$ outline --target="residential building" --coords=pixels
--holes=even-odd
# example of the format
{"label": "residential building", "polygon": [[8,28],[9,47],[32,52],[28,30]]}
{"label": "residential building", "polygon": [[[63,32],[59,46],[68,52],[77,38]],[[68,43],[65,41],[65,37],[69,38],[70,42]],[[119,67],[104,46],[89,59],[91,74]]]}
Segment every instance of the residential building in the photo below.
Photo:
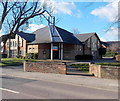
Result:
{"label": "residential building", "polygon": [[109,41],[105,42],[110,45],[107,46],[107,51],[115,52],[116,53],[120,53],[120,41]]}
{"label": "residential building", "polygon": [[92,55],[94,59],[99,58],[100,58],[99,51],[100,46],[101,48],[101,42],[97,34],[95,33],[85,33],[83,34],[74,34],[76,37],[77,38],[82,42],[83,46],[83,55]]}
{"label": "residential building", "polygon": [[6,49],[5,54],[7,54],[7,57],[13,57],[20,56],[25,57],[26,56],[27,48],[26,43],[33,41],[35,37],[35,36],[36,35],[27,33],[21,32],[20,32],[16,33],[16,35],[14,37],[10,38],[8,38],[6,42],[5,49]]}

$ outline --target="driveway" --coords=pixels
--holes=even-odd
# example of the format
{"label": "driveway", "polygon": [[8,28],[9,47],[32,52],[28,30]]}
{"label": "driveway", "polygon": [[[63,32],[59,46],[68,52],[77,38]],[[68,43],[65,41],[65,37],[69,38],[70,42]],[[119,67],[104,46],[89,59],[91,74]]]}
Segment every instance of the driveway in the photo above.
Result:
{"label": "driveway", "polygon": [[101,59],[97,59],[89,60],[84,60],[72,61],[68,63],[77,63],[75,64],[84,63],[88,63],[92,62],[97,63],[109,63],[116,62],[116,60],[112,58],[105,58]]}

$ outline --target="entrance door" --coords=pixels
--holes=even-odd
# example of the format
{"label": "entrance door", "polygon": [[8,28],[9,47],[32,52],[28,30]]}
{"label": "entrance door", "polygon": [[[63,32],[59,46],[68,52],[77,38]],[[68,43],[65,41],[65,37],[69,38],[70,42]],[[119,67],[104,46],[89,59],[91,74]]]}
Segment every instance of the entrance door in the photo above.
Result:
{"label": "entrance door", "polygon": [[53,44],[53,50],[52,48],[53,52],[53,59],[59,59],[59,44]]}
{"label": "entrance door", "polygon": [[59,51],[53,51],[53,59],[59,59]]}

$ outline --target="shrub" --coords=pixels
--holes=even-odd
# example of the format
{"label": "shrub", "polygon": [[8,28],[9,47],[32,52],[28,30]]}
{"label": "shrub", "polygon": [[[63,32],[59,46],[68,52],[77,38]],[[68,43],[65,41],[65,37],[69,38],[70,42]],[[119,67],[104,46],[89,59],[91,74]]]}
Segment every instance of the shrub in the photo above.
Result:
{"label": "shrub", "polygon": [[22,56],[20,55],[15,56],[18,58],[22,58]]}
{"label": "shrub", "polygon": [[38,53],[33,53],[33,59],[38,59]]}
{"label": "shrub", "polygon": [[27,58],[28,59],[38,59],[38,53],[28,53],[26,54]]}
{"label": "shrub", "polygon": [[19,65],[23,64],[23,60],[22,59],[14,58],[5,58],[3,59],[2,60],[2,64],[7,65],[5,66],[10,66]]}
{"label": "shrub", "polygon": [[31,53],[27,53],[26,56],[27,59],[32,59],[32,54]]}
{"label": "shrub", "polygon": [[91,55],[76,55],[75,58],[77,60],[82,60],[89,59],[93,59],[93,56]]}
{"label": "shrub", "polygon": [[106,48],[101,48],[103,47],[99,48],[99,53],[101,56],[102,59],[102,56],[106,54]]}
{"label": "shrub", "polygon": [[113,57],[118,54],[118,53],[110,51],[107,51],[105,55],[102,56],[109,57]]}

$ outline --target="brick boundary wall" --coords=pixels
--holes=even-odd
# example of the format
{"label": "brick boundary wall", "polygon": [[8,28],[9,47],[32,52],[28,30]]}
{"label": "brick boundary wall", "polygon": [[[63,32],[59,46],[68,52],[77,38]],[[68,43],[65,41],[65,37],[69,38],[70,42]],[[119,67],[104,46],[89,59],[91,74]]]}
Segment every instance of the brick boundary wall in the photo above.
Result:
{"label": "brick boundary wall", "polygon": [[89,64],[89,72],[90,74],[94,74],[95,77],[102,78],[115,79],[120,79],[120,67],[116,66],[105,66],[93,64]]}
{"label": "brick boundary wall", "polygon": [[48,73],[62,74],[66,74],[66,64],[65,63],[51,62],[24,62],[24,71],[27,72],[35,72]]}

